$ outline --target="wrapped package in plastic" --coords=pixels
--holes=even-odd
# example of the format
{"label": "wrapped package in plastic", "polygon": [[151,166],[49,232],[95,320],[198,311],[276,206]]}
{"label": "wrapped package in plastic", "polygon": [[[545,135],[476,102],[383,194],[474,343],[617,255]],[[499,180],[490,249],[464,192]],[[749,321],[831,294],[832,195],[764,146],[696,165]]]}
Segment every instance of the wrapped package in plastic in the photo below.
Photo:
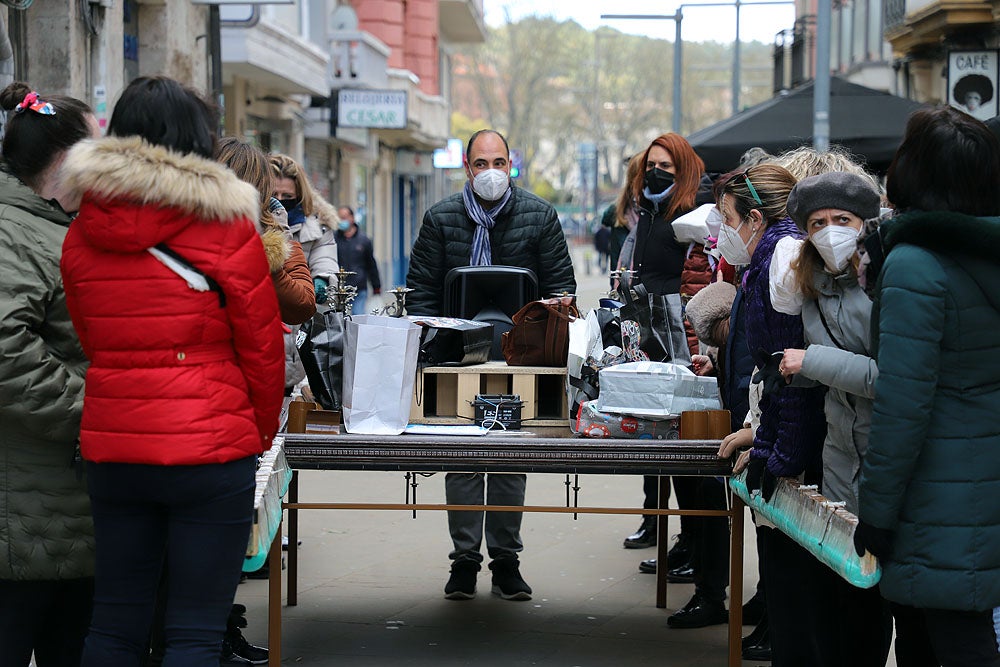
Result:
{"label": "wrapped package in plastic", "polygon": [[292,469],[288,466],[283,449],[284,438],[280,436],[274,439],[272,447],[261,456],[256,474],[253,509],[253,522],[251,534],[242,568],[244,572],[252,572],[262,567],[267,557],[271,543],[281,523],[282,511],[282,499],[287,491],[292,475]]}
{"label": "wrapped package in plastic", "polygon": [[650,439],[679,439],[680,418],[670,418],[657,420],[641,418],[628,415],[600,412],[594,405],[594,401],[587,401],[580,404],[575,424],[574,431],[593,438],[627,438]]}
{"label": "wrapped package in plastic", "polygon": [[655,419],[664,419],[677,416],[686,411],[716,410],[721,408],[716,378],[697,376],[685,366],[671,363],[641,361],[624,363],[600,370],[600,393],[595,402],[595,408],[602,412],[624,414]]}

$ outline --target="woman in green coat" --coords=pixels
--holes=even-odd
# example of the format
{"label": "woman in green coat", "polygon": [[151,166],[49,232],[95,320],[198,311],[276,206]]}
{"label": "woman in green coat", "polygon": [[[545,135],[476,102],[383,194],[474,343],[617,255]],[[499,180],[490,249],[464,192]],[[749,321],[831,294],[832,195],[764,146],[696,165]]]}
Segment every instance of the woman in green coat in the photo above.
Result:
{"label": "woman in green coat", "polygon": [[867,550],[880,558],[883,569],[880,592],[895,605],[921,615],[938,660],[944,666],[1000,665],[990,610],[1000,605],[1000,377],[1000,217],[1000,144],[984,124],[948,107],[915,111],[888,173],[887,196],[899,214],[879,229],[885,258],[876,289],[872,320],[878,369],[869,446],[862,465],[855,546],[860,554]]}
{"label": "woman in green coat", "polygon": [[82,409],[86,361],[67,310],[59,266],[62,243],[79,200],[67,194],[60,186],[59,167],[70,145],[99,133],[96,121],[87,104],[63,95],[40,98],[23,83],[13,83],[0,93],[0,106],[9,113],[0,162],[0,664],[28,666],[33,651],[37,667],[69,667],[78,665],[89,621],[93,590],[94,556],[93,529],[83,470],[73,463]]}

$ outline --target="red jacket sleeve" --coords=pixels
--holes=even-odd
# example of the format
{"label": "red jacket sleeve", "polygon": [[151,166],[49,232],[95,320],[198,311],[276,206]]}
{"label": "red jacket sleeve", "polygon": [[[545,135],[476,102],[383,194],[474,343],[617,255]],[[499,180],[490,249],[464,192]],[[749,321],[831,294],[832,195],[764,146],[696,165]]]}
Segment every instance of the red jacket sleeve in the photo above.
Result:
{"label": "red jacket sleeve", "polygon": [[234,223],[226,236],[223,259],[215,276],[226,296],[226,310],[232,326],[237,362],[246,380],[248,392],[264,447],[268,448],[277,430],[284,389],[284,346],[277,299],[261,241],[252,223],[247,220],[242,223]]}

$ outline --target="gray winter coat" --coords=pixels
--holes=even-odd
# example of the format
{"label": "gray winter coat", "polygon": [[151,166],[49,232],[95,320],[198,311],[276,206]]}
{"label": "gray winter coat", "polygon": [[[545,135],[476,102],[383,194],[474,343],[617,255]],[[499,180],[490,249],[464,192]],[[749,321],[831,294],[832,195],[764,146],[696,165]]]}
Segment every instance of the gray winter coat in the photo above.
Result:
{"label": "gray winter coat", "polygon": [[87,363],[67,311],[59,264],[62,245],[71,218],[44,200],[8,172],[0,170],[0,580],[53,580],[93,576],[94,544],[89,500],[81,467],[73,464],[82,411],[84,380]]}
{"label": "gray winter coat", "polygon": [[854,270],[849,270],[844,275],[834,277],[823,271],[816,272],[814,284],[821,295],[818,300],[806,300],[801,311],[807,348],[800,375],[829,388],[825,400],[827,432],[823,450],[823,495],[832,500],[845,502],[849,512],[857,514],[860,467],[868,445],[875,381],[878,375],[877,364],[871,356],[870,329],[872,302],[859,285]]}

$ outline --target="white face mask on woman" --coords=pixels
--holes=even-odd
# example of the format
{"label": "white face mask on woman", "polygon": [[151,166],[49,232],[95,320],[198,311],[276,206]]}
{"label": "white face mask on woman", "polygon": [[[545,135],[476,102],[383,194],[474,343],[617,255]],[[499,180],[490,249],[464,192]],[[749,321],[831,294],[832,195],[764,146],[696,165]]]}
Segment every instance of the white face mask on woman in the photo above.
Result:
{"label": "white face mask on woman", "polygon": [[499,200],[506,191],[509,186],[510,180],[508,174],[504,171],[497,169],[487,169],[478,173],[474,178],[472,184],[472,190],[484,200],[491,202]]}
{"label": "white face mask on woman", "polygon": [[813,244],[823,260],[828,271],[834,275],[839,275],[844,272],[849,262],[857,250],[858,230],[850,226],[832,225],[828,224],[824,227],[809,237],[809,241]]}
{"label": "white face mask on woman", "polygon": [[739,231],[746,222],[745,220],[735,229],[724,223],[721,226],[717,246],[724,259],[730,264],[734,266],[742,266],[750,263],[751,257],[748,247],[753,238],[756,233],[752,234],[750,239],[745,244],[739,234]]}

